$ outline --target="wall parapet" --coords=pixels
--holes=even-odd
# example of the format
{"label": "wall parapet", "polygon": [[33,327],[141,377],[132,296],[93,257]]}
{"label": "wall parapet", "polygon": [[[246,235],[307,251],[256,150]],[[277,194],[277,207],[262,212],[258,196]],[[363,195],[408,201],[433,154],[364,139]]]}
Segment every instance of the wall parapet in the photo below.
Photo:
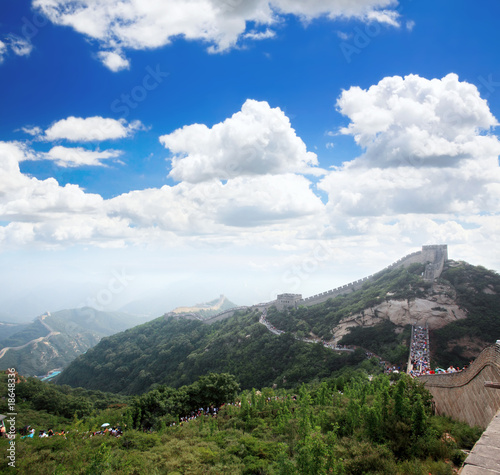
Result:
{"label": "wall parapet", "polygon": [[298,303],[301,305],[309,306],[324,302],[328,299],[349,293],[361,289],[364,283],[371,281],[376,276],[382,272],[415,263],[427,264],[424,276],[425,280],[432,281],[441,274],[445,262],[448,258],[447,245],[426,245],[419,251],[413,252],[399,259],[386,267],[379,272],[328,291],[324,292],[303,299]]}
{"label": "wall parapet", "polygon": [[500,390],[486,387],[484,383],[492,381],[500,383],[500,339],[496,344],[485,349],[467,369],[461,372],[433,375],[424,375],[417,378],[422,382],[429,391],[433,397],[437,414],[443,414],[466,423],[486,428],[500,408]]}
{"label": "wall parapet", "polygon": [[415,251],[403,257],[376,273],[363,278],[325,292],[320,293],[303,299],[298,304],[309,306],[326,300],[329,298],[359,290],[363,284],[374,279],[375,276],[385,271],[404,266],[410,260],[409,264],[419,261],[423,251]]}
{"label": "wall parapet", "polygon": [[485,348],[469,367],[461,372],[453,373],[426,375],[419,376],[418,379],[428,387],[455,388],[461,387],[468,384],[488,365],[492,365],[496,367],[500,370],[500,343],[495,344],[495,345]]}

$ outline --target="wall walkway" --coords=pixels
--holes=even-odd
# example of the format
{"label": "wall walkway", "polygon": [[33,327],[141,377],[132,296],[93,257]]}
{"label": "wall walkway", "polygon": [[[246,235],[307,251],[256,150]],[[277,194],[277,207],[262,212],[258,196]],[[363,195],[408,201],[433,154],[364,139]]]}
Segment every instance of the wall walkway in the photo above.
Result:
{"label": "wall walkway", "polygon": [[463,467],[459,473],[462,475],[477,475],[500,474],[500,410],[489,425],[479,440],[475,445],[465,462]]}

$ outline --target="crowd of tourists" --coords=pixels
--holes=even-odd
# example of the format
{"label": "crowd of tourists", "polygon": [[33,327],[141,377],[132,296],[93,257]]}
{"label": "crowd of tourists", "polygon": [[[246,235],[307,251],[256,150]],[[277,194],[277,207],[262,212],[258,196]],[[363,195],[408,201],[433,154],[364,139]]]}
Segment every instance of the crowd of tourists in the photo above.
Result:
{"label": "crowd of tourists", "polygon": [[277,329],[266,319],[267,313],[264,309],[264,311],[259,320],[260,323],[265,325],[268,329],[270,331],[274,334],[279,335],[285,333],[284,331]]}
{"label": "crowd of tourists", "polygon": [[[201,407],[196,411],[191,411],[191,413],[185,416],[181,417],[178,423],[173,422],[169,425],[172,427],[178,425],[182,425],[187,422],[195,420],[201,417],[217,417],[220,408],[213,405],[206,408]],[[221,407],[225,405],[223,404]]]}
{"label": "crowd of tourists", "polygon": [[[50,438],[56,436],[61,436],[66,438],[67,432],[63,430],[61,430],[58,432],[52,429],[46,430],[40,429],[38,435],[39,438]],[[18,432],[21,436],[22,439],[31,438],[35,438],[36,430],[29,425],[19,429]]]}
{"label": "crowd of tourists", "polygon": [[109,427],[103,428],[102,426],[101,430],[93,432],[88,433],[89,437],[98,436],[105,436],[107,435],[115,437],[119,437],[124,434],[123,433],[122,429],[119,427]]}
{"label": "crowd of tourists", "polygon": [[[101,430],[93,432],[88,432],[84,434],[90,437],[102,435],[107,435],[116,437],[120,437],[123,433],[121,427],[101,427]],[[44,430],[46,429],[39,429],[37,438],[51,438],[56,436],[60,436],[66,438],[68,432],[64,430],[56,431],[52,429]],[[16,430],[21,437],[21,439],[34,439],[36,435],[36,430],[29,425]],[[0,426],[4,430],[0,430],[0,437],[6,437],[6,432],[4,426]]]}
{"label": "crowd of tourists", "polygon": [[412,339],[410,349],[410,363],[409,374],[412,376],[419,376],[423,374],[427,374],[431,371],[430,367],[429,336],[427,327],[419,326],[412,326]]}

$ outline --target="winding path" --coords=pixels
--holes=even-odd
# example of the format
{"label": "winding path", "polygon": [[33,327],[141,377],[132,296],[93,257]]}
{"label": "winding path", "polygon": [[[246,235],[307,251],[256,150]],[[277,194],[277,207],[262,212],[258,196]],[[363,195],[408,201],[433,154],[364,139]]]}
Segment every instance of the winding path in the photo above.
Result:
{"label": "winding path", "polygon": [[[353,352],[356,350],[349,348],[342,348],[318,339],[314,339],[300,338],[294,335],[294,339],[308,343],[322,343],[323,346],[332,350],[335,351]],[[286,332],[285,331],[277,329],[266,319],[267,313],[265,309],[261,315],[259,319],[259,323],[265,325],[267,329],[271,332],[276,335],[280,335]]]}
{"label": "winding path", "polygon": [[49,332],[46,336],[37,338],[30,341],[20,346],[14,347],[6,347],[0,350],[0,359],[5,355],[8,350],[20,350],[32,344],[40,342],[47,340],[52,336],[60,334],[60,332],[53,330],[48,324],[43,321],[49,314],[45,314],[37,318],[40,322]]}

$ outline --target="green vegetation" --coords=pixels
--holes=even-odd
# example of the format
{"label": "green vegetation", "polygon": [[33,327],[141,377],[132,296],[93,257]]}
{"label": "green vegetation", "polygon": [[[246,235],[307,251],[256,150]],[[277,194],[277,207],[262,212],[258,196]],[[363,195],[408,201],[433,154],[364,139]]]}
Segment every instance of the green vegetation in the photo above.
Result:
{"label": "green vegetation", "polygon": [[409,353],[408,344],[411,339],[411,325],[407,325],[401,333],[396,333],[396,325],[389,321],[385,321],[371,327],[353,327],[350,332],[338,342],[342,345],[357,345],[367,349],[376,354],[385,360],[398,365],[403,365],[407,362]]}
{"label": "green vegetation", "polygon": [[200,321],[172,318],[161,318],[102,340],[97,346],[75,360],[59,377],[58,383],[129,394],[140,394],[161,384],[176,387],[193,383],[197,378],[210,372],[226,372],[237,375],[238,381],[244,389],[264,386],[293,387],[300,383],[328,377],[335,371],[347,365],[355,365],[364,359],[364,355],[337,354],[319,344],[313,345],[296,340],[291,334],[274,335],[258,322],[259,312],[239,312],[235,316],[208,326]]}
{"label": "green vegetation", "polygon": [[457,343],[461,338],[474,339],[479,342],[485,347],[495,342],[500,336],[500,275],[481,266],[473,266],[462,262],[453,266],[448,266],[444,271],[441,277],[443,283],[452,285],[456,293],[456,300],[459,306],[467,311],[467,318],[452,323],[431,333],[431,343],[433,351],[433,357],[441,366],[446,367],[450,365],[461,366],[468,364],[472,358],[470,354],[465,354],[465,348]]}
{"label": "green vegetation", "polygon": [[331,331],[341,320],[352,315],[362,313],[367,309],[372,308],[388,299],[411,301],[417,297],[424,297],[430,284],[424,282],[421,276],[424,269],[424,264],[414,264],[406,268],[401,268],[383,271],[375,275],[373,279],[366,282],[360,290],[330,299],[323,303],[310,307],[300,307],[296,309],[288,309],[281,311],[274,309],[269,310],[267,319],[277,328],[286,331],[295,333],[299,337],[312,333],[321,338],[328,340],[332,337]]}
{"label": "green vegetation", "polygon": [[[431,415],[429,394],[418,382],[403,375],[393,384],[388,376],[378,375],[370,381],[365,372],[348,370],[337,377],[300,387],[295,390],[252,389],[236,395],[237,384],[230,374],[209,374],[187,387],[177,389],[160,387],[132,400],[100,393],[101,403],[97,393],[62,388],[32,380],[17,384],[16,391],[19,395],[17,427],[29,424],[37,429],[69,430],[67,437],[55,436],[49,439],[16,439],[16,468],[21,473],[115,474],[164,473],[250,474],[302,475],[307,474],[450,474],[465,458],[461,449],[470,449],[480,435],[480,429]],[[226,404],[215,418],[202,416],[193,421],[172,425],[183,412],[222,402],[241,401],[241,405]],[[90,436],[89,431],[97,431],[104,422],[124,428],[124,436],[117,438],[106,435]],[[44,395],[56,396],[60,402],[42,410],[36,409]],[[72,416],[62,408],[71,399],[80,401],[72,408],[76,414]],[[0,472],[7,472],[7,458],[0,458]],[[0,391],[5,394],[6,376],[0,377]],[[0,450],[6,450],[7,440],[1,440]],[[5,402],[0,402],[0,412],[5,411]]]}
{"label": "green vegetation", "polygon": [[[269,309],[267,319],[276,327],[287,332],[279,336],[274,335],[258,322],[259,312],[241,311],[229,319],[207,325],[199,321],[173,318],[160,318],[103,340],[96,346],[73,362],[59,378],[59,383],[125,394],[141,394],[160,385],[175,387],[192,384],[199,377],[210,372],[235,374],[243,389],[275,385],[279,388],[292,388],[302,383],[324,379],[345,366],[356,366],[365,359],[362,351],[351,354],[337,354],[319,344],[310,344],[295,339],[313,334],[329,339],[333,327],[343,318],[362,313],[369,307],[376,311],[377,304],[389,299],[403,299],[409,302],[414,298],[427,298],[433,290],[422,279],[423,265],[416,264],[406,268],[387,270],[378,274],[358,291],[332,299],[313,307],[284,310]],[[500,277],[482,268],[462,264],[458,266],[445,268],[442,282],[468,314],[468,318],[449,325],[431,334],[432,365],[444,366],[466,364],[479,353],[462,355],[464,350],[457,340],[464,335],[472,336],[480,342],[481,350],[500,335]],[[374,326],[353,328],[339,343],[358,346],[370,351],[393,364],[404,365],[407,359],[410,328],[397,327],[388,320]]]}
{"label": "green vegetation", "polygon": [[25,329],[29,324],[20,324],[6,323],[0,322],[0,348],[10,345],[4,345],[4,341],[11,337],[13,335]]}

